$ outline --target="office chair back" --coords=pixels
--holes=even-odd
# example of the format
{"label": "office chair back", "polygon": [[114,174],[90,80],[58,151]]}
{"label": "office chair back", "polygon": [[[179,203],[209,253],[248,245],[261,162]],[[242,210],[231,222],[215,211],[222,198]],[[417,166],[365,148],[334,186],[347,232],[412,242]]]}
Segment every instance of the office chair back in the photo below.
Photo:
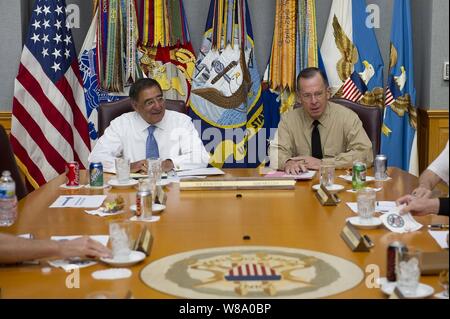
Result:
{"label": "office chair back", "polygon": [[[372,143],[372,146],[374,157],[380,153],[381,137],[381,132],[383,111],[381,108],[374,106],[365,106],[345,99],[339,98],[331,98],[330,101],[348,108],[355,112],[361,120],[363,127]],[[301,107],[298,103],[294,105],[294,108]]]}
{"label": "office chair back", "polygon": [[3,126],[0,124],[0,147],[2,155],[0,157],[0,176],[3,171],[8,170],[11,172],[11,176],[14,180],[16,185],[16,195],[19,200],[26,196],[28,192],[18,168],[15,159],[8,136]]}
{"label": "office chair back", "polygon": [[[102,136],[105,130],[109,125],[112,120],[121,115],[125,113],[134,111],[133,107],[132,107],[130,98],[125,98],[115,102],[105,103],[101,104],[98,109],[98,137]],[[181,100],[177,100],[165,99],[165,105],[166,109],[182,113],[187,114],[187,108],[185,102]]]}

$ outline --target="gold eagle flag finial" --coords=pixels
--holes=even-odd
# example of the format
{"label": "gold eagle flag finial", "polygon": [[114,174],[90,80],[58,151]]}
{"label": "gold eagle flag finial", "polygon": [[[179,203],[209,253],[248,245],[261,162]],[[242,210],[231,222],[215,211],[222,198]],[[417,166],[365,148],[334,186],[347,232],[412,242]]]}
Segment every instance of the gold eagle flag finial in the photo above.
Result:
{"label": "gold eagle flag finial", "polygon": [[335,41],[337,47],[341,54],[342,58],[338,61],[336,66],[339,78],[344,82],[350,77],[353,71],[354,65],[358,60],[358,52],[356,47],[348,37],[345,33],[340,24],[335,14],[332,23],[333,26]]}
{"label": "gold eagle flag finial", "polygon": [[390,45],[390,67],[388,68],[392,69],[397,63],[398,59],[398,55],[397,50],[393,44],[392,42]]}

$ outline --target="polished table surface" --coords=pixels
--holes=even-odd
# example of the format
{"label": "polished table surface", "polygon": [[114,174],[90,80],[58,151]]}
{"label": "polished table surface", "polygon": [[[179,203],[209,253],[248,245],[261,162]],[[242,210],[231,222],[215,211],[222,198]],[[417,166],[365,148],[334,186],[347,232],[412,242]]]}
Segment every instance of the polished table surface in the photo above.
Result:
{"label": "polished table surface", "polygon": [[[130,278],[113,281],[95,280],[91,277],[92,272],[109,267],[102,263],[80,270],[80,287],[72,289],[66,288],[66,280],[70,274],[54,267],[48,275],[40,271],[47,264],[42,260],[40,265],[19,265],[0,267],[1,298],[84,298],[95,292],[104,291],[112,292],[116,297],[123,297],[130,291],[135,298],[175,298],[150,288],[141,282],[139,275],[142,268],[152,261],[170,255],[192,250],[215,247],[252,245],[288,247],[312,250],[335,255],[354,262],[364,271],[367,265],[374,264],[380,266],[381,276],[386,275],[386,251],[390,242],[398,240],[426,251],[440,251],[441,249],[428,233],[426,225],[434,223],[448,223],[448,218],[440,216],[424,216],[416,219],[426,226],[419,231],[406,234],[391,233],[385,228],[359,231],[370,236],[375,245],[370,252],[352,252],[340,237],[340,233],[345,224],[345,219],[355,215],[344,202],[356,201],[356,195],[345,191],[338,193],[342,202],[336,206],[321,206],[311,187],[318,182],[317,174],[313,180],[297,182],[294,190],[238,190],[180,191],[178,184],[171,184],[165,188],[168,197],[165,211],[161,213],[160,221],[148,224],[154,237],[151,255],[141,263],[130,267],[133,273]],[[0,230],[13,234],[31,233],[37,238],[48,238],[53,235],[108,234],[108,223],[119,216],[101,217],[85,214],[81,208],[48,208],[60,194],[107,194],[109,199],[119,194],[125,198],[128,217],[133,215],[128,208],[130,204],[134,204],[136,189],[119,190],[115,189],[95,190],[85,189],[69,190],[58,187],[65,182],[65,176],[60,176],[20,201],[18,221],[12,226]],[[388,173],[393,179],[382,183],[374,182],[373,186],[383,185],[383,189],[377,193],[377,200],[394,200],[404,194],[411,192],[417,185],[417,178],[401,170],[389,168]],[[379,289],[366,288],[365,279],[352,289],[329,298],[387,298]],[[228,176],[259,176],[259,171],[248,169],[225,170]],[[421,282],[433,286],[436,291],[441,291],[437,276],[422,276]],[[335,182],[351,188],[351,184],[337,177]],[[81,182],[87,183],[86,171],[81,173]],[[250,236],[250,240],[243,240],[244,235]],[[112,176],[105,174],[105,181]],[[336,176],[345,172],[336,171]]]}

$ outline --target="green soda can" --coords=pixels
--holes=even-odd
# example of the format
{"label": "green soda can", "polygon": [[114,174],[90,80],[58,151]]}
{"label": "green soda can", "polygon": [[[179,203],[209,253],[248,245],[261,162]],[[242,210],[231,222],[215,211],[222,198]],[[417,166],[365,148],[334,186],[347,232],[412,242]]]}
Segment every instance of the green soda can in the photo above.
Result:
{"label": "green soda can", "polygon": [[101,162],[97,162],[99,163],[90,163],[89,170],[90,187],[103,187],[103,166]]}
{"label": "green soda can", "polygon": [[353,190],[359,190],[365,187],[366,179],[366,173],[367,169],[366,164],[360,161],[356,161],[353,163],[352,174],[352,186]]}

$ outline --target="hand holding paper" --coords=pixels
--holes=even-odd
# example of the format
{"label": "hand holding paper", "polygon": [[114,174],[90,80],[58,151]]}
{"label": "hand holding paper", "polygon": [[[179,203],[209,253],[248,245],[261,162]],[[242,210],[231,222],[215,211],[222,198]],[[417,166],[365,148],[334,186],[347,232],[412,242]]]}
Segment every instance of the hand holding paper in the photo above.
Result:
{"label": "hand holding paper", "polygon": [[401,210],[404,206],[400,206],[383,215],[380,218],[383,223],[387,228],[393,232],[400,233],[404,233],[413,232],[419,230],[423,225],[419,223],[413,218],[411,214],[407,213],[408,214],[400,214]]}

